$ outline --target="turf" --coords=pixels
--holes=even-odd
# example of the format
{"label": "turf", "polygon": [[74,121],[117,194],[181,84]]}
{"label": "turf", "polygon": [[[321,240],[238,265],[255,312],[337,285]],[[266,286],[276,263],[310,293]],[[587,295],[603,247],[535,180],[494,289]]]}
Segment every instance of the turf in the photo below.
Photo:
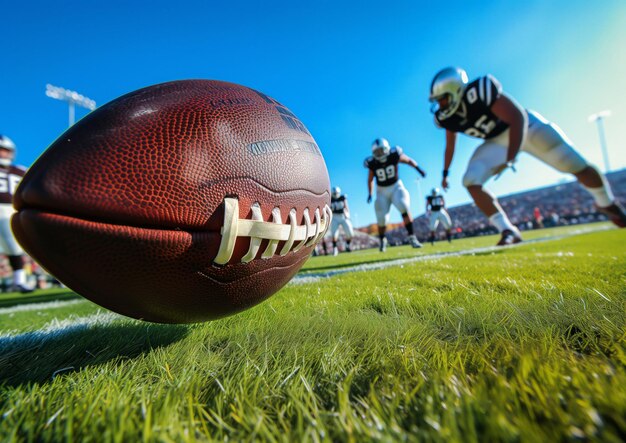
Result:
{"label": "turf", "polygon": [[[255,441],[558,441],[569,440],[624,441],[626,434],[626,231],[613,229],[464,256],[435,258],[374,271],[348,273],[306,284],[290,285],[258,307],[224,320],[189,326],[153,325],[110,315],[85,300],[41,310],[0,313],[0,441],[203,441],[212,440]],[[315,268],[331,269],[352,254],[320,258],[307,262],[309,273]],[[463,249],[493,244],[493,238],[479,238],[477,244],[435,245]],[[392,248],[398,259],[433,251]],[[381,254],[363,251],[363,262],[370,262]],[[539,237],[556,236],[556,230],[532,233]]]}

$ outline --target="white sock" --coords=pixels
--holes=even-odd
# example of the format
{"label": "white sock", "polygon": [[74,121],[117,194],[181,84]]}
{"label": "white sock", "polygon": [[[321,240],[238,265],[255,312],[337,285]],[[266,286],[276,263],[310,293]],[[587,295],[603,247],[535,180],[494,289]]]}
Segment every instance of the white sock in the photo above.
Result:
{"label": "white sock", "polygon": [[26,279],[26,277],[24,269],[18,269],[20,270],[15,270],[13,275],[14,285],[18,286],[22,286],[25,285]]}
{"label": "white sock", "polygon": [[610,206],[614,201],[614,197],[612,191],[603,175],[602,177],[604,186],[595,188],[591,188],[583,186],[592,196],[595,202],[598,207],[603,208]]}
{"label": "white sock", "polygon": [[504,212],[498,212],[489,217],[490,222],[497,228],[499,232],[503,232],[505,230],[510,230],[516,233],[519,232],[516,227],[512,224]]}

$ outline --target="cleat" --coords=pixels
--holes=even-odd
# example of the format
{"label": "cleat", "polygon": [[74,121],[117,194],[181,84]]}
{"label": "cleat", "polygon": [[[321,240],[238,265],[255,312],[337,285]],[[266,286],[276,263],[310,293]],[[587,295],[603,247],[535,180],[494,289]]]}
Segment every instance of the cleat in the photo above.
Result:
{"label": "cleat", "polygon": [[520,234],[510,230],[504,230],[501,234],[501,238],[499,242],[498,241],[497,246],[505,246],[520,243],[522,240]]}
{"label": "cleat", "polygon": [[346,247],[345,252],[352,252],[351,246],[348,244]]}
{"label": "cleat", "polygon": [[422,246],[422,244],[420,243],[415,235],[410,235],[408,238],[410,245],[414,248],[421,248]]}
{"label": "cleat", "polygon": [[385,252],[387,248],[388,242],[386,238],[383,238],[381,242],[380,243],[379,251],[381,252]]}
{"label": "cleat", "polygon": [[337,256],[339,253],[338,249],[337,247],[333,247],[333,256]]}
{"label": "cleat", "polygon": [[607,207],[601,208],[596,206],[597,210],[602,213],[606,215],[612,223],[621,228],[626,227],[626,212],[622,206],[619,203],[615,202],[613,204]]}

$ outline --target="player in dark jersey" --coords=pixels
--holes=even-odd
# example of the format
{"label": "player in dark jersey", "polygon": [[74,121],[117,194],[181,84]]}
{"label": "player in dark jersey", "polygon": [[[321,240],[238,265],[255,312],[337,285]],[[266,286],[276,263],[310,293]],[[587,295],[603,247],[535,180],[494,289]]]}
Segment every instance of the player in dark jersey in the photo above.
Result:
{"label": "player in dark jersey", "polygon": [[429,240],[434,246],[435,234],[439,222],[441,222],[446,232],[446,237],[449,243],[452,237],[451,230],[452,225],[450,217],[445,208],[445,200],[437,188],[433,188],[430,195],[426,199],[426,213],[429,218],[429,225],[430,231]]}
{"label": "player in dark jersey", "polygon": [[427,174],[418,166],[417,162],[403,153],[402,148],[398,147],[391,148],[388,141],[383,138],[375,140],[372,146],[372,156],[365,159],[364,166],[369,170],[368,181],[368,197],[367,202],[371,204],[374,178],[376,181],[376,196],[375,207],[377,219],[381,252],[386,251],[387,241],[385,234],[390,210],[392,202],[400,212],[409,235],[408,239],[412,247],[418,248],[422,246],[414,233],[411,215],[409,211],[410,205],[410,197],[408,192],[398,176],[398,163],[405,163],[415,168],[423,178]]}
{"label": "player in dark jersey", "polygon": [[351,242],[354,235],[354,232],[350,217],[349,209],[346,195],[342,194],[340,187],[333,187],[331,194],[331,209],[333,214],[330,231],[332,236],[333,248],[333,255],[338,255],[338,250],[337,243],[339,235],[339,228],[343,229],[346,242],[346,252],[351,252]]}
{"label": "player in dark jersey", "polygon": [[465,71],[459,68],[445,68],[435,75],[431,85],[430,97],[436,125],[446,130],[446,144],[442,185],[443,189],[448,189],[448,176],[455,149],[457,133],[461,133],[484,140],[471,157],[462,184],[467,188],[475,203],[502,234],[498,246],[521,242],[521,236],[517,228],[512,224],[494,196],[482,186],[487,180],[502,173],[508,168],[514,170],[514,163],[520,151],[526,152],[561,172],[572,173],[594,198],[598,210],[604,213],[618,226],[626,227],[626,213],[614,198],[606,177],[580,155],[558,127],[533,111],[524,109],[512,98],[502,91],[500,83],[490,74],[469,82]]}
{"label": "player in dark jersey", "polygon": [[10,224],[10,220],[14,210],[12,203],[14,193],[20,181],[26,172],[25,168],[13,164],[16,152],[16,147],[12,140],[6,136],[0,134],[0,247],[7,256],[10,265],[13,271],[13,283],[14,289],[24,293],[32,292],[33,288],[27,285],[24,267],[25,261],[24,252],[13,236]]}

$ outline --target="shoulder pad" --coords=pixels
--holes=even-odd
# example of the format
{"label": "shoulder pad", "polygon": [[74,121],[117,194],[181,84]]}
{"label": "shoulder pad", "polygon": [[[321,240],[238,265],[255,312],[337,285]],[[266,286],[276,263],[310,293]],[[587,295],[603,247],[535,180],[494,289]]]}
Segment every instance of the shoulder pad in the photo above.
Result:
{"label": "shoulder pad", "polygon": [[491,106],[496,99],[499,98],[502,93],[502,87],[499,81],[494,77],[490,74],[489,74],[478,79],[478,90],[479,96],[482,102],[486,105]]}
{"label": "shoulder pad", "polygon": [[368,169],[372,168],[371,167],[371,164],[374,160],[373,156],[370,156],[366,158],[364,162],[364,167]]}
{"label": "shoulder pad", "polygon": [[390,153],[394,153],[394,152],[399,156],[403,154],[403,149],[399,146],[395,146],[391,149]]}

